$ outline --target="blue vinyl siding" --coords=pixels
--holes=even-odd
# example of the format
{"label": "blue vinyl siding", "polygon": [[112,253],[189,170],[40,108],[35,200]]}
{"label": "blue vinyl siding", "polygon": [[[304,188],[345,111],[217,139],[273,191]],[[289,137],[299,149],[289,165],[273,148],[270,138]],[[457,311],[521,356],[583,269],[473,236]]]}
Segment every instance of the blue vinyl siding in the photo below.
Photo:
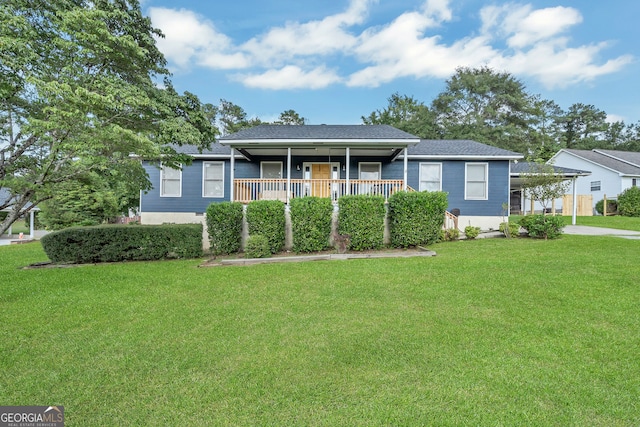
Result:
{"label": "blue vinyl siding", "polygon": [[[509,201],[509,161],[451,161],[443,160],[442,165],[442,191],[448,192],[449,210],[456,208],[460,209],[461,215],[472,216],[498,216],[502,214],[502,204]],[[488,200],[465,200],[465,163],[488,163]],[[415,189],[419,189],[419,160],[413,160],[409,162],[408,175],[408,185]],[[432,160],[424,160],[424,162],[432,162]]]}
{"label": "blue vinyl siding", "polygon": [[[449,209],[458,208],[464,216],[498,216],[502,214],[502,204],[509,201],[509,161],[477,161],[488,164],[488,200],[465,200],[465,164],[474,162],[454,160],[437,160],[442,166],[442,190],[448,193]],[[230,193],[230,162],[227,158],[224,162],[224,198],[202,198],[202,160],[194,160],[191,166],[183,166],[182,181],[182,197],[160,197],[160,171],[156,166],[146,163],[144,165],[153,186],[152,190],[142,196],[141,206],[143,212],[205,212],[208,205],[215,202],[229,201]],[[350,157],[349,174],[351,179],[358,179],[358,163],[363,162],[382,162],[382,179],[403,179],[404,162],[401,156],[393,162],[389,162],[387,158]],[[238,159],[235,163],[235,175],[236,179],[249,178],[260,178],[260,161],[283,161],[283,177],[286,178],[286,157],[271,157],[257,158],[250,162]],[[424,162],[434,162],[434,160],[423,160],[413,159],[408,162],[408,186],[419,190],[419,163]],[[291,174],[292,178],[302,178],[303,171],[298,171],[296,166],[308,162],[328,162],[327,157],[294,157],[291,163],[292,169]],[[345,156],[332,156],[330,161],[345,164]],[[346,179],[346,172],[340,167],[340,179]]]}
{"label": "blue vinyl siding", "polygon": [[230,189],[229,183],[230,177],[230,161],[224,160],[224,198],[203,197],[203,160],[194,160],[192,164],[188,166],[183,166],[182,175],[182,197],[160,197],[160,169],[154,165],[144,163],[143,166],[147,172],[153,187],[147,194],[143,193],[141,203],[142,212],[190,212],[201,213],[205,212],[207,207],[210,203],[224,201],[229,201]]}

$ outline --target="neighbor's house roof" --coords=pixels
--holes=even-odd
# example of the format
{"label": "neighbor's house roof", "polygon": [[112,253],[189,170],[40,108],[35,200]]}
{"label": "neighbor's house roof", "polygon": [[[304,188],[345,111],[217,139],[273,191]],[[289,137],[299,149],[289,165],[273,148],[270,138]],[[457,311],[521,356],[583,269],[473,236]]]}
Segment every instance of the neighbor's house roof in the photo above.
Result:
{"label": "neighbor's house roof", "polygon": [[[535,174],[535,169],[538,164],[533,162],[520,162],[516,163],[512,163],[510,169],[512,177],[516,177],[534,172]],[[569,178],[580,176],[586,176],[591,175],[591,171],[587,171],[562,167],[552,165],[554,170],[554,173]]]}
{"label": "neighbor's house roof", "polygon": [[417,145],[409,147],[407,151],[409,158],[454,159],[491,159],[512,160],[523,159],[522,154],[470,140],[422,140]]}
{"label": "neighbor's house roof", "polygon": [[623,175],[640,176],[640,153],[636,152],[632,152],[609,150],[596,149],[590,150],[562,149],[551,158],[553,159],[563,152],[584,160],[601,166]]}
{"label": "neighbor's house roof", "polygon": [[[11,201],[11,195],[9,191],[5,188],[0,188],[0,206],[4,205],[7,201]],[[31,207],[33,203],[29,203],[24,207],[28,209],[39,210],[38,206]],[[12,204],[8,204],[10,205],[4,208],[5,209],[0,209],[2,211],[10,211],[11,209]]]}

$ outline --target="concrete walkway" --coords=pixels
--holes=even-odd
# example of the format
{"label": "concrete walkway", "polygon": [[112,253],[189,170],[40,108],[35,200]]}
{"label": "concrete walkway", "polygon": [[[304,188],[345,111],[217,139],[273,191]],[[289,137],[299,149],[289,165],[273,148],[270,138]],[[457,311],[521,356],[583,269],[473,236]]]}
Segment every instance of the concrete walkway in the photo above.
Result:
{"label": "concrete walkway", "polygon": [[622,230],[607,228],[589,226],[575,225],[568,225],[563,229],[564,234],[575,235],[602,236],[614,236],[632,239],[640,239],[640,232],[636,231],[626,230]]}

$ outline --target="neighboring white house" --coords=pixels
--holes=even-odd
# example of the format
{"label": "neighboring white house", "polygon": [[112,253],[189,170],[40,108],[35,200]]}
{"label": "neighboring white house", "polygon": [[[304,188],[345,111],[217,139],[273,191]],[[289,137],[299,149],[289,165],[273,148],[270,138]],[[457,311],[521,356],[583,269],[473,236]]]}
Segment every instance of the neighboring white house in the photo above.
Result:
{"label": "neighboring white house", "polygon": [[584,195],[592,194],[594,207],[597,202],[603,199],[605,195],[609,198],[615,198],[626,189],[640,184],[640,152],[632,152],[598,149],[588,150],[562,149],[548,161],[555,166],[592,171],[590,176],[577,178],[576,185],[577,194]]}

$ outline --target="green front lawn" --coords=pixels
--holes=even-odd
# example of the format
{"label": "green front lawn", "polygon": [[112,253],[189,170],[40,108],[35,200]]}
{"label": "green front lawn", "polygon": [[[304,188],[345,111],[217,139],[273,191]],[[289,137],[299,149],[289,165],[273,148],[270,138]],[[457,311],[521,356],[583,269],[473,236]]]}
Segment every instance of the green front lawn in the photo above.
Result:
{"label": "green front lawn", "polygon": [[68,426],[139,425],[559,425],[640,425],[640,332],[638,241],[609,237],[565,236],[557,241],[488,239],[434,245],[437,257],[316,262],[232,267],[197,268],[200,260],[132,263],[21,271],[18,267],[46,259],[39,244],[0,247],[0,405],[64,405]]}

